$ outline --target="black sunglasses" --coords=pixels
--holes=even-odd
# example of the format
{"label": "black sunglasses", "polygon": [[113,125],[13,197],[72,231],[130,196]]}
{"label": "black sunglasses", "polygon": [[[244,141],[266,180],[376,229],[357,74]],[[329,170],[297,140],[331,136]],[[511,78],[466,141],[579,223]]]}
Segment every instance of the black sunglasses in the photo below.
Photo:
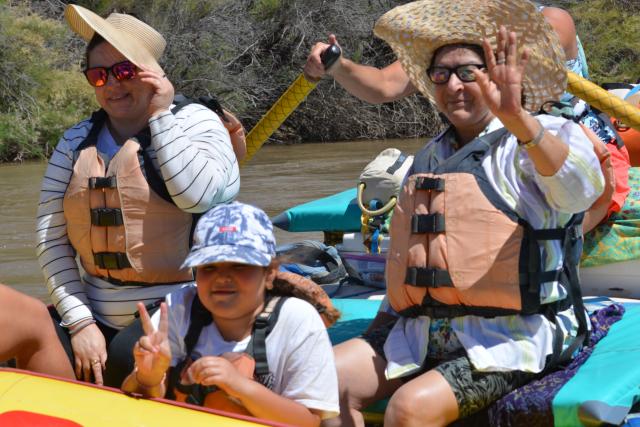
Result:
{"label": "black sunglasses", "polygon": [[461,81],[467,83],[476,81],[474,70],[482,70],[487,67],[483,64],[462,64],[452,68],[441,66],[436,66],[430,67],[427,71],[428,76],[432,83],[437,84],[444,84],[448,82],[453,72]]}
{"label": "black sunglasses", "polygon": [[137,74],[137,66],[127,60],[114,64],[109,67],[98,67],[88,68],[83,71],[89,83],[90,84],[95,87],[99,87],[104,86],[107,82],[109,74],[110,72],[119,81],[128,80],[133,79]]}

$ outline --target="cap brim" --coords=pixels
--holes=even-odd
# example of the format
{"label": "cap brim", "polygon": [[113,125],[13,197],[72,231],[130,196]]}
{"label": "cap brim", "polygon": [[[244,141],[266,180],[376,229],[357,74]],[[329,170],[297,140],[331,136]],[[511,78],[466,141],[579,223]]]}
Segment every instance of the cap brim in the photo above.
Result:
{"label": "cap brim", "polygon": [[217,246],[206,247],[193,251],[188,255],[181,267],[182,268],[193,267],[215,263],[224,262],[233,262],[250,265],[266,267],[271,264],[272,256],[269,255],[250,247],[232,245],[215,245]]}

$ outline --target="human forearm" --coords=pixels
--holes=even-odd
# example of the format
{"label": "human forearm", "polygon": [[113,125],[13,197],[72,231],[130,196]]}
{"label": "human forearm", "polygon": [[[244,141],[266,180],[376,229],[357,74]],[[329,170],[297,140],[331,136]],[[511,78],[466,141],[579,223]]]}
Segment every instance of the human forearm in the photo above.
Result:
{"label": "human forearm", "polygon": [[133,370],[125,379],[121,387],[122,390],[127,393],[133,393],[142,395],[149,398],[160,397],[164,397],[166,393],[166,383],[164,375],[161,379],[151,379],[150,384],[141,383],[137,376],[137,370]]}
{"label": "human forearm", "polygon": [[233,396],[240,400],[245,407],[253,416],[287,424],[299,426],[318,426],[320,423],[320,417],[302,404],[279,395],[268,389],[256,381],[247,379],[241,388],[232,393]]}
{"label": "human forearm", "polygon": [[396,62],[382,69],[355,63],[348,59],[341,57],[336,65],[329,72],[339,84],[345,88],[348,92],[360,99],[368,102],[376,104],[394,101],[410,95],[416,91],[409,79],[402,69],[400,63]]}

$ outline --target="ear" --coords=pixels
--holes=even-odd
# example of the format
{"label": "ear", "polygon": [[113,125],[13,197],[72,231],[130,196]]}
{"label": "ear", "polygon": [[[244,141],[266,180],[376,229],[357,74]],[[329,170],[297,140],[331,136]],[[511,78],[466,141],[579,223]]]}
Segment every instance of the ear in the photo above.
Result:
{"label": "ear", "polygon": [[266,266],[265,286],[267,290],[269,290],[273,289],[273,283],[276,277],[276,276],[278,269],[277,267],[271,265],[267,267]]}

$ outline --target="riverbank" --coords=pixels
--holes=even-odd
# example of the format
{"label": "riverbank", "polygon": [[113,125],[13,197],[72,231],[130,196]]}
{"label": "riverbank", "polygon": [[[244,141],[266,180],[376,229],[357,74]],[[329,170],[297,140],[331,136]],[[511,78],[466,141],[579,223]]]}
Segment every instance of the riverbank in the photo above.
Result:
{"label": "riverbank", "polygon": [[[114,0],[100,3],[96,12],[104,15],[114,9],[133,13],[151,24],[166,36],[165,70],[178,91],[190,96],[208,94],[217,96],[226,107],[238,115],[247,129],[251,128],[300,73],[310,47],[331,32],[336,34],[347,56],[357,61],[380,67],[394,61],[390,48],[371,33],[375,20],[387,10],[406,1],[335,0],[330,2],[311,0],[233,0],[172,2],[168,0],[148,1]],[[96,106],[92,92],[80,72],[84,43],[74,36],[62,21],[64,5],[62,1],[34,1],[0,2],[0,75],[9,77],[0,79],[0,163],[48,157],[64,129],[89,115]],[[398,102],[375,106],[356,100],[327,77],[269,141],[290,143],[363,139],[404,138],[433,135],[440,129],[439,120],[430,105],[421,97],[416,95]],[[559,0],[554,5],[567,7],[574,17],[588,57],[592,79],[597,82],[636,81],[640,76],[640,4],[634,0]],[[97,3],[84,0],[76,3],[94,8]]]}

